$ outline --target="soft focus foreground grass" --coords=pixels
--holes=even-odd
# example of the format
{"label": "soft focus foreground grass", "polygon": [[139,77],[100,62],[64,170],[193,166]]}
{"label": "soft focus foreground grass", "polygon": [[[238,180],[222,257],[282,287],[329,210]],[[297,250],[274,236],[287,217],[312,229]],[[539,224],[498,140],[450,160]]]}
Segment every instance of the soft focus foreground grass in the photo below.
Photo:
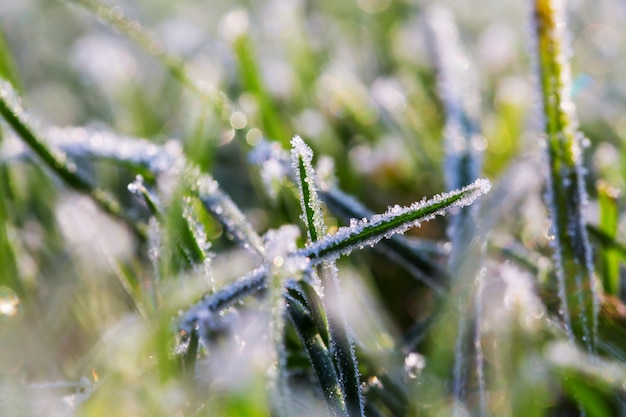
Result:
{"label": "soft focus foreground grass", "polygon": [[[138,45],[128,33],[114,29],[77,2],[33,0],[0,4],[0,76],[16,86],[33,117],[48,126],[85,126],[148,139],[162,145],[168,138],[179,138],[187,158],[215,177],[260,234],[287,223],[300,224],[296,188],[284,181],[275,200],[261,183],[259,168],[247,163],[247,153],[265,137],[288,147],[292,136],[299,133],[317,154],[333,157],[338,184],[376,213],[395,203],[404,205],[445,190],[444,106],[438,94],[435,67],[424,33],[426,2],[381,0],[339,1],[187,2],[125,1],[107,9],[109,18],[125,16],[138,21],[163,41],[163,45]],[[10,307],[0,320],[0,415],[170,416],[175,415],[269,415],[272,404],[266,392],[274,350],[263,302],[252,298],[224,319],[233,330],[215,337],[213,350],[199,357],[195,375],[182,365],[175,338],[177,314],[206,294],[253,269],[256,259],[235,246],[215,219],[194,207],[215,256],[208,277],[176,251],[177,238],[184,233],[178,202],[165,206],[161,244],[156,246],[101,211],[89,198],[70,190],[43,165],[11,160],[0,166],[0,301]],[[481,100],[479,126],[484,136],[483,174],[495,183],[513,178],[479,213],[491,227],[485,232],[489,254],[483,296],[482,347],[488,371],[489,409],[495,415],[569,415],[580,411],[566,399],[574,396],[592,416],[619,415],[624,382],[623,295],[615,259],[623,226],[611,212],[608,188],[624,189],[624,141],[626,137],[626,38],[621,34],[626,8],[620,1],[605,1],[569,4],[574,99],[581,129],[590,140],[583,152],[589,203],[584,214],[587,223],[605,226],[609,244],[595,246],[601,278],[614,297],[615,312],[604,316],[616,333],[612,354],[593,362],[566,363],[578,353],[553,341],[566,339],[556,324],[558,303],[551,281],[549,223],[543,203],[544,159],[538,138],[540,104],[529,44],[530,5],[525,2],[441,2],[455,18]],[[353,330],[366,396],[380,399],[382,415],[446,415],[454,413],[449,387],[463,289],[451,291],[447,308],[432,291],[378,253],[365,250],[338,262],[348,323]],[[112,191],[130,217],[148,219],[149,207],[126,190],[137,172],[102,160],[80,166],[104,189]],[[308,387],[308,363],[291,334],[286,343],[296,345],[287,361],[294,373],[293,402],[287,407],[300,415],[324,415],[325,406]],[[393,387],[397,381],[379,369],[421,373],[421,365],[405,371],[413,347],[430,367],[423,379],[403,376],[407,387]],[[438,218],[407,234],[446,242],[446,218]],[[443,310],[423,341],[415,325],[439,309]],[[188,81],[215,88],[227,97],[198,95]],[[468,391],[477,392],[473,356],[469,361]],[[184,78],[176,64],[160,54],[161,49],[186,64]],[[342,222],[327,212],[327,224],[332,231]],[[480,410],[478,394],[471,394],[467,402]],[[522,272],[511,265],[527,265]]]}

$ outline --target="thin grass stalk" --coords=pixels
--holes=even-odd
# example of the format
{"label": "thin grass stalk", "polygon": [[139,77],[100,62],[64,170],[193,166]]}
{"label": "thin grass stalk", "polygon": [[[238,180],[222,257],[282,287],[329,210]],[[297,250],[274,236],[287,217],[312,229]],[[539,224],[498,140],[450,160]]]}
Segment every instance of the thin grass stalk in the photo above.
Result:
{"label": "thin grass stalk", "polygon": [[596,337],[598,321],[599,302],[590,246],[584,221],[583,210],[587,200],[581,163],[582,153],[581,145],[582,135],[578,131],[578,125],[571,96],[571,72],[566,54],[568,50],[565,9],[565,0],[534,0],[532,7],[538,69],[538,77],[542,103],[544,136],[549,173],[548,180],[547,204],[551,218],[554,249],[554,262],[557,276],[562,316],[570,340],[580,342],[586,346],[589,352],[595,352],[597,342]]}

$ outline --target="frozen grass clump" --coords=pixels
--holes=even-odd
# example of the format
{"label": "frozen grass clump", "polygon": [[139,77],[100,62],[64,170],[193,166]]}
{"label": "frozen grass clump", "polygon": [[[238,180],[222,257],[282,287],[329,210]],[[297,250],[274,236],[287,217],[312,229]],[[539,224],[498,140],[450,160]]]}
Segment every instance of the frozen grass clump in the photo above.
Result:
{"label": "frozen grass clump", "polygon": [[[563,0],[532,0],[528,18],[512,4],[495,3],[418,6],[388,1],[300,4],[271,0],[250,6],[224,1],[167,5],[143,1],[127,5],[80,0],[0,7],[0,342],[0,408],[3,416],[187,415],[192,416],[444,416],[609,416],[626,414],[626,312],[622,262],[626,257],[621,218],[623,134],[620,102],[626,99],[621,80],[620,6],[599,3],[591,15],[583,4],[569,10]],[[534,102],[515,96],[534,88]],[[27,32],[17,23],[37,19]]]}

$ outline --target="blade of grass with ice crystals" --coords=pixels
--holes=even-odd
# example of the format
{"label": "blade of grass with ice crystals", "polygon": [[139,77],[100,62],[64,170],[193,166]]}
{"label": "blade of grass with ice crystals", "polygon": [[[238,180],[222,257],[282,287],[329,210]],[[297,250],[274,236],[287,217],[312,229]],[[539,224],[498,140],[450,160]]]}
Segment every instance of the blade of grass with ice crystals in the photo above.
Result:
{"label": "blade of grass with ice crystals", "polygon": [[[617,236],[619,218],[618,201],[619,191],[611,187],[607,184],[603,182],[599,182],[597,186],[599,210],[599,229],[614,241]],[[600,261],[601,274],[604,292],[611,295],[620,295],[620,286],[619,257],[616,250],[610,246],[602,249]]]}
{"label": "blade of grass with ice crystals", "polygon": [[122,220],[140,237],[145,237],[145,230],[139,225],[126,216],[119,204],[109,193],[94,186],[63,153],[50,149],[48,145],[36,132],[25,119],[24,111],[20,106],[14,91],[9,82],[1,82],[0,87],[0,114],[16,133],[44,163],[47,167],[57,174],[62,180],[72,188],[91,197],[99,207],[108,213]]}
{"label": "blade of grass with ice crystals", "polygon": [[[459,34],[452,16],[440,6],[432,6],[427,13],[427,31],[431,53],[435,61],[438,74],[438,91],[444,106],[446,116],[444,133],[446,154],[445,171],[448,190],[456,189],[476,179],[480,168],[480,148],[484,140],[480,133],[478,118],[478,94],[474,89],[475,81],[471,79],[472,67],[458,40]],[[479,294],[481,277],[477,275],[484,252],[481,246],[471,242],[475,237],[474,206],[462,208],[450,218],[447,232],[452,245],[451,255],[449,259],[450,274],[462,288],[472,286],[476,277]],[[468,323],[472,323],[475,330],[473,340],[476,350],[475,372],[479,379],[480,415],[485,415],[485,386],[483,376],[480,333],[480,321],[481,299],[477,295],[469,310],[459,314],[455,346],[455,354],[453,372],[453,395],[457,401],[463,401],[465,396],[465,384],[467,369],[469,365],[464,347],[469,336]],[[472,293],[462,289],[454,292],[461,298]]]}
{"label": "blade of grass with ice crystals", "polygon": [[[434,248],[430,245],[419,241],[414,242],[396,234],[389,239],[380,242],[374,249],[402,267],[415,278],[425,283],[442,295],[444,286],[439,282],[447,282],[447,272],[442,268],[431,258],[442,256],[442,248]],[[351,196],[345,193],[335,185],[331,185],[318,190],[322,200],[330,211],[348,223],[351,219],[369,218],[374,214]],[[275,143],[262,142],[250,153],[250,158],[253,163],[263,166],[271,163],[274,169],[284,175],[291,173],[291,177],[295,182],[295,173],[290,167],[290,161],[286,151]]]}
{"label": "blade of grass with ice crystals", "polygon": [[599,306],[591,250],[584,223],[582,211],[587,200],[581,163],[581,135],[577,130],[577,122],[571,97],[571,75],[567,56],[565,0],[533,0],[533,12],[539,82],[542,101],[543,120],[549,173],[547,203],[551,218],[554,237],[554,260],[564,321],[570,339],[581,341],[591,353],[595,350],[596,340],[597,317]]}
{"label": "blade of grass with ice crystals", "polygon": [[[422,247],[419,241],[414,243],[401,236],[397,235],[379,243],[374,249],[405,269],[418,280],[423,282],[438,293],[444,294],[444,283],[448,281],[448,274],[442,267],[432,260],[430,256],[424,254],[431,251],[431,247]],[[353,198],[335,187],[324,191],[320,191],[320,196],[330,211],[348,221],[353,218],[369,218],[374,214]]]}
{"label": "blade of grass with ice crystals", "polygon": [[[53,128],[48,130],[52,143],[68,155],[76,158],[105,159],[125,164],[134,169],[140,170],[148,175],[163,175],[182,178],[206,208],[235,240],[242,246],[262,256],[264,251],[261,239],[229,196],[221,190],[218,183],[208,174],[201,174],[199,169],[186,160],[178,143],[171,140],[160,146],[143,139],[125,137],[106,132],[92,130],[80,128]],[[10,158],[22,158],[23,150],[11,144],[8,150],[3,148],[3,153]],[[144,191],[132,184],[131,191]]]}
{"label": "blade of grass with ice crystals", "polygon": [[196,178],[191,184],[195,184],[194,189],[196,195],[208,212],[212,214],[224,228],[231,237],[244,248],[258,255],[262,258],[266,257],[265,250],[261,239],[252,226],[238,207],[227,194],[222,191],[217,182],[209,174],[198,175],[197,172],[191,176]]}
{"label": "blade of grass with ice crystals", "polygon": [[419,226],[422,222],[429,221],[437,215],[444,215],[447,208],[456,207],[464,207],[473,203],[478,197],[487,193],[491,187],[491,183],[486,179],[479,179],[459,190],[435,196],[427,201],[417,202],[407,207],[396,206],[389,208],[386,213],[373,215],[370,219],[353,220],[350,226],[339,228],[335,234],[323,238],[298,251],[298,255],[305,256],[311,259],[314,264],[336,259],[340,256],[349,254],[352,250],[377,244],[381,239],[390,237],[396,234],[403,233],[413,227]]}
{"label": "blade of grass with ice crystals", "polygon": [[[362,416],[364,412],[360,380],[353,341],[349,334],[345,312],[343,308],[341,290],[334,262],[330,261],[322,264],[319,268],[319,273],[325,293],[324,302],[327,311],[337,311],[337,317],[330,315],[328,319],[331,340],[330,347],[340,376],[342,392],[349,416]],[[326,236],[326,231],[321,206],[316,187],[316,176],[312,164],[313,153],[300,137],[296,136],[291,140],[292,150],[292,162],[300,194],[300,202],[303,212],[302,219],[306,226],[310,244],[316,242],[322,236]]]}
{"label": "blade of grass with ice crystals", "polygon": [[212,294],[208,295],[202,300],[198,302],[183,313],[179,322],[179,327],[184,330],[190,333],[194,330],[195,326],[205,320],[210,320],[212,315],[234,304],[247,296],[263,290],[266,286],[267,276],[267,271],[265,267],[261,267],[256,269]]}
{"label": "blade of grass with ice crystals", "polygon": [[315,174],[312,165],[312,151],[299,136],[295,136],[291,141],[292,151],[292,163],[296,176],[296,182],[298,186],[300,194],[300,204],[303,213],[301,217],[306,227],[309,241],[312,242],[317,241],[319,237],[326,234],[326,229],[320,204],[319,198],[317,194]]}

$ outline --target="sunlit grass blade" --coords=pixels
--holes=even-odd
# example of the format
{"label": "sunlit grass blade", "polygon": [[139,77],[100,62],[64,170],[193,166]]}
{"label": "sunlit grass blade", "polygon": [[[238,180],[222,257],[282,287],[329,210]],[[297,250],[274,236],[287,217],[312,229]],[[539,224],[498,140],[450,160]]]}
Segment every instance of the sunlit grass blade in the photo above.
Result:
{"label": "sunlit grass blade", "polygon": [[587,200],[582,167],[581,135],[578,131],[578,125],[571,96],[571,72],[566,55],[569,47],[567,43],[565,0],[534,0],[533,5],[533,19],[538,76],[543,115],[542,123],[545,136],[549,176],[548,183],[547,203],[552,223],[552,231],[554,238],[554,260],[559,289],[563,319],[570,339],[582,342],[591,352],[595,351],[597,320],[599,302],[590,246],[582,212]]}
{"label": "sunlit grass blade", "polygon": [[617,240],[613,237],[597,227],[592,225],[587,225],[586,228],[589,236],[599,243],[603,248],[613,250],[621,258],[623,262],[626,262],[626,244]]}
{"label": "sunlit grass blade", "polygon": [[448,208],[455,207],[464,207],[473,203],[478,197],[487,193],[492,186],[487,179],[478,179],[473,183],[453,192],[437,195],[427,201],[417,202],[407,207],[393,206],[386,213],[374,215],[369,219],[353,220],[350,226],[339,228],[336,233],[311,244],[297,253],[300,255],[309,257],[313,263],[318,263],[336,259],[342,255],[347,255],[355,249],[374,245],[384,238],[388,238],[396,234],[404,232],[413,227],[419,226],[422,222],[429,221],[437,215],[443,215]]}
{"label": "sunlit grass blade", "polygon": [[[619,191],[603,182],[597,184],[599,212],[599,222],[598,229],[614,241],[617,236],[619,217],[618,201]],[[611,247],[604,247],[601,252],[600,263],[600,273],[602,278],[603,290],[607,294],[620,296],[620,282],[619,257],[616,250]]]}
{"label": "sunlit grass blade", "polygon": [[0,265],[3,265],[0,269],[0,285],[7,286],[21,296],[23,293],[23,284],[18,273],[18,265],[16,255],[16,251],[11,234],[12,230],[12,226],[11,221],[12,215],[11,211],[12,207],[11,173],[7,166],[0,166]]}
{"label": "sunlit grass blade", "polygon": [[18,75],[13,57],[5,38],[3,31],[4,30],[0,30],[0,79],[4,79],[11,83],[16,90],[21,90]]}
{"label": "sunlit grass blade", "polygon": [[25,114],[19,103],[14,90],[8,82],[3,82],[0,86],[0,114],[16,133],[31,149],[45,165],[57,175],[69,186],[75,190],[91,197],[98,206],[108,213],[122,220],[140,237],[145,236],[145,229],[127,216],[112,195],[105,191],[96,187],[84,174],[79,171],[78,167],[61,152],[52,150],[25,118]]}

